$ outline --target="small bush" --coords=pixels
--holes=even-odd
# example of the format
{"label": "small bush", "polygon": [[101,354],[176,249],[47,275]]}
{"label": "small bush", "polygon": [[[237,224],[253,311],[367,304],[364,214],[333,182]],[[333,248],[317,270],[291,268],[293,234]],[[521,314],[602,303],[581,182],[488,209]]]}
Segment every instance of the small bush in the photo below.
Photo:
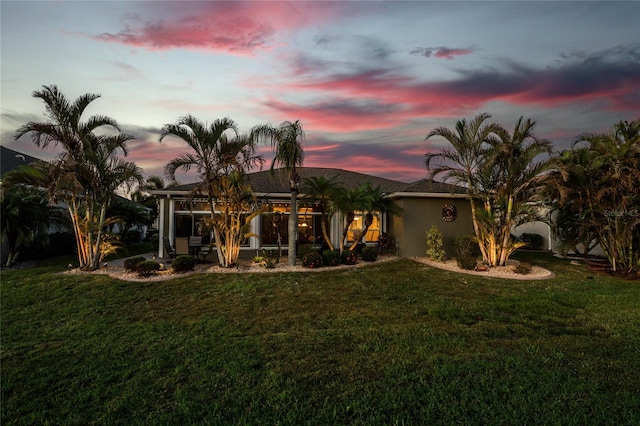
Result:
{"label": "small bush", "polygon": [[300,244],[297,248],[297,257],[300,259],[304,259],[304,258],[308,253],[315,252],[317,253],[317,251],[312,244]]}
{"label": "small bush", "polygon": [[525,242],[529,248],[537,250],[541,248],[544,242],[544,239],[542,235],[535,233],[524,233],[519,236],[520,241]]}
{"label": "small bush", "polygon": [[194,270],[195,264],[195,260],[192,256],[188,255],[180,255],[175,258],[172,262],[172,267],[175,272],[185,272]]}
{"label": "small bush", "polygon": [[275,249],[268,249],[270,250],[265,249],[264,251],[263,249],[263,256],[265,268],[270,269],[272,269],[276,267],[280,260],[279,250]]}
{"label": "small bush", "polygon": [[473,270],[476,268],[477,264],[476,258],[470,255],[461,255],[456,257],[456,262],[459,268],[466,270]]}
{"label": "small bush", "polygon": [[149,277],[157,273],[160,269],[160,265],[158,262],[150,260],[145,260],[139,263],[138,263],[136,267],[136,271],[140,276],[145,277]]}
{"label": "small bush", "polygon": [[526,262],[519,262],[519,263],[515,265],[514,269],[513,269],[515,273],[519,274],[526,275],[530,274],[532,270],[532,266],[530,263]]}
{"label": "small bush", "polygon": [[341,263],[345,265],[355,265],[357,262],[357,253],[353,251],[349,250],[344,250],[341,254]]}
{"label": "small bush", "polygon": [[131,258],[125,259],[124,264],[124,270],[127,271],[132,272],[136,272],[137,270],[137,266],[142,262],[146,261],[146,258],[142,256],[137,256]]}
{"label": "small bush", "polygon": [[377,248],[367,246],[362,249],[361,256],[363,261],[371,262],[376,261],[378,256],[378,252]]}
{"label": "small bush", "polygon": [[315,251],[314,251],[306,253],[302,259],[302,263],[304,267],[311,268],[317,268],[323,266],[323,259],[321,255]]}
{"label": "small bush", "polygon": [[253,263],[259,264],[264,262],[264,257],[260,256],[255,256],[253,259]]}
{"label": "small bush", "polygon": [[443,247],[443,234],[439,230],[436,225],[432,225],[430,229],[426,232],[427,245],[427,249],[426,253],[428,257],[434,260],[439,261],[444,261],[445,252],[442,247]]}
{"label": "small bush", "polygon": [[328,266],[331,267],[339,265],[341,261],[340,253],[339,250],[325,250],[322,254],[323,262],[324,266]]}
{"label": "small bush", "polygon": [[467,234],[457,236],[453,240],[453,248],[457,256],[472,256],[477,246],[474,236]]}
{"label": "small bush", "polygon": [[395,238],[391,235],[387,233],[382,233],[379,237],[377,243],[380,254],[396,254],[396,245]]}

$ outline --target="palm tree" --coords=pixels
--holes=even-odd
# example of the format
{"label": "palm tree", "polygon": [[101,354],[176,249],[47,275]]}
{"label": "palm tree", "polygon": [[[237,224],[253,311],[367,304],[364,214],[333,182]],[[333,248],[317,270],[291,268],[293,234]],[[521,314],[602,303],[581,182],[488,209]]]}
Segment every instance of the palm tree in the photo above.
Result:
{"label": "palm tree", "polygon": [[[343,190],[335,194],[334,202],[337,210],[339,212],[343,215],[344,224],[340,242],[340,251],[344,252],[349,230],[355,218],[355,211],[366,211],[371,204],[372,200],[372,196],[368,188],[370,185],[364,184],[354,188]],[[354,244],[350,249],[355,248]],[[359,241],[360,237],[355,239]]]}
{"label": "palm tree", "polygon": [[131,193],[131,199],[136,202],[148,208],[152,209],[149,218],[152,225],[158,216],[159,206],[157,197],[150,195],[148,191],[165,188],[164,180],[159,176],[150,176],[145,180],[144,184],[139,185],[135,191]]}
{"label": "palm tree", "polygon": [[304,159],[304,153],[303,146],[305,142],[305,134],[303,130],[302,125],[299,121],[292,122],[288,121],[284,121],[276,128],[269,125],[260,125],[253,128],[251,133],[254,140],[263,140],[268,142],[274,150],[274,156],[271,166],[271,171],[273,175],[275,166],[281,166],[288,173],[291,196],[291,201],[288,231],[288,261],[289,265],[294,266],[296,262],[296,244],[298,236],[298,222],[297,199],[299,191],[300,177],[297,169],[302,166]]}
{"label": "palm tree", "polygon": [[612,265],[613,270],[628,273],[640,270],[640,197],[637,187],[640,176],[640,119],[631,123],[622,121],[615,125],[609,133],[580,135],[573,145],[583,142],[589,143],[586,148],[589,159],[587,171],[587,188],[580,193],[587,202],[589,222],[594,226],[598,242]]}
{"label": "palm tree", "polygon": [[48,228],[59,215],[58,209],[50,205],[45,193],[40,189],[20,184],[15,184],[6,188],[3,184],[0,196],[0,229],[3,239],[6,239],[8,248],[8,257],[5,265],[10,268],[18,259],[21,245],[28,244],[36,240],[42,242],[48,239]]}
{"label": "palm tree", "polygon": [[535,136],[534,132],[535,122],[529,119],[525,121],[520,117],[512,133],[503,128],[493,130],[496,136],[488,139],[491,146],[487,154],[485,163],[481,165],[477,173],[484,184],[484,217],[489,219],[479,226],[486,229],[484,241],[480,241],[489,257],[490,266],[505,265],[508,258],[521,243],[512,243],[510,236],[513,228],[536,217],[532,202],[540,199],[542,183],[547,177],[546,172],[554,165],[548,158],[537,161],[534,160],[543,154],[551,155],[552,150],[550,142]]}
{"label": "palm tree", "polygon": [[[46,165],[41,165],[28,179],[36,179],[36,183],[45,188],[51,199],[64,201],[67,205],[76,237],[80,268],[85,269],[97,269],[100,262],[111,249],[110,242],[103,236],[107,209],[113,197],[113,191],[122,186],[128,186],[142,179],[141,170],[133,163],[125,161],[117,155],[120,151],[125,157],[128,153],[126,144],[134,137],[121,132],[115,120],[107,116],[95,115],[82,122],[81,118],[87,107],[100,96],[96,94],[84,94],[71,103],[55,86],[43,86],[43,90],[34,92],[33,96],[40,99],[44,102],[49,121],[43,123],[29,122],[17,130],[16,139],[31,132],[32,139],[37,146],[45,148],[51,144],[61,146],[63,150],[57,159]],[[116,130],[116,134],[96,134],[95,130],[106,127]]]}
{"label": "palm tree", "polygon": [[[437,153],[429,153],[425,155],[425,165],[430,171],[431,177],[435,179],[436,175],[445,174],[445,180],[452,179],[457,183],[466,187],[470,202],[472,220],[476,237],[480,238],[480,230],[477,219],[477,202],[481,199],[480,195],[482,191],[481,182],[478,181],[477,171],[483,164],[487,154],[489,137],[499,127],[494,124],[484,124],[484,122],[492,116],[486,113],[478,114],[470,123],[463,119],[457,122],[454,131],[444,127],[439,127],[433,130],[426,136],[425,141],[435,136],[443,137],[452,145],[454,149],[444,148]],[[488,261],[488,255],[482,244],[480,247],[484,261]],[[433,162],[439,163],[436,167],[431,168]]]}
{"label": "palm tree", "polygon": [[573,252],[582,254],[586,256],[597,244],[597,225],[593,220],[588,200],[593,189],[591,180],[592,174],[591,168],[595,160],[587,148],[582,147],[563,151],[551,159],[555,164],[554,169],[548,174],[543,186],[544,195],[547,200],[551,200],[550,225],[555,235],[561,242],[561,249],[563,253]]}
{"label": "palm tree", "polygon": [[370,183],[366,183],[363,188],[365,193],[363,197],[364,204],[361,206],[361,210],[365,213],[363,224],[363,228],[360,232],[361,237],[353,242],[349,250],[354,250],[364,237],[373,223],[375,214],[383,215],[384,214],[390,214],[392,215],[401,213],[402,209],[390,199],[386,197],[379,186],[373,187]]}
{"label": "palm tree", "polygon": [[324,241],[330,250],[334,250],[334,246],[328,233],[332,217],[335,212],[335,202],[336,194],[341,191],[341,186],[336,180],[335,176],[330,177],[322,176],[312,176],[303,180],[303,185],[305,189],[305,202],[311,204],[319,204],[321,211],[321,230]]}
{"label": "palm tree", "polygon": [[[236,249],[247,233],[245,223],[241,220],[245,209],[256,210],[247,197],[247,188],[244,182],[244,176],[249,170],[263,163],[262,157],[256,154],[256,146],[252,139],[238,134],[237,126],[230,118],[216,119],[209,127],[191,115],[180,118],[175,124],[166,124],[161,131],[160,142],[169,135],[181,138],[194,152],[183,154],[170,161],[165,168],[165,174],[172,182],[176,181],[175,172],[180,169],[186,172],[195,167],[201,178],[192,191],[192,197],[198,196],[205,197],[211,212],[210,223],[213,229],[217,253],[221,266],[230,267],[236,264],[239,253]],[[217,204],[219,204],[220,217],[215,216]],[[228,132],[234,136],[230,140],[227,136]]]}

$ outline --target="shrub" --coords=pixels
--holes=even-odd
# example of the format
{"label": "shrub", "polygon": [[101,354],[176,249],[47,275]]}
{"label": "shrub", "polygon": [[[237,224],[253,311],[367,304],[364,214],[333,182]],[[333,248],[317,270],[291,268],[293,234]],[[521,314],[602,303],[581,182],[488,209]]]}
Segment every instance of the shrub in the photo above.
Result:
{"label": "shrub", "polygon": [[145,260],[139,263],[138,263],[136,267],[136,271],[140,276],[145,277],[149,277],[157,273],[160,269],[160,265],[158,262],[150,260]]}
{"label": "shrub", "polygon": [[472,256],[477,246],[474,236],[467,234],[457,236],[453,240],[453,248],[457,256]]}
{"label": "shrub", "polygon": [[317,251],[312,244],[300,244],[297,248],[297,257],[300,259],[304,259],[304,258],[308,253],[315,252],[317,253]]}
{"label": "shrub", "polygon": [[353,251],[349,250],[344,250],[341,254],[341,263],[347,265],[355,265],[357,262],[357,253]]}
{"label": "shrub", "polygon": [[192,256],[188,255],[178,255],[172,262],[172,267],[175,272],[185,272],[193,270],[195,266],[195,260]]}
{"label": "shrub", "polygon": [[363,261],[372,262],[377,260],[378,252],[377,248],[368,246],[363,248],[361,253],[362,259]]}
{"label": "shrub", "polygon": [[264,257],[260,256],[255,256],[253,259],[253,263],[259,264],[264,262]]}
{"label": "shrub", "polygon": [[142,256],[135,256],[137,257],[133,257],[125,259],[124,264],[124,270],[127,271],[132,272],[136,272],[137,270],[137,266],[141,263],[147,260],[146,259],[146,258]]}
{"label": "shrub", "polygon": [[302,259],[302,263],[304,267],[311,268],[317,268],[323,266],[323,259],[321,255],[315,251],[310,252],[306,253]]}
{"label": "shrub", "polygon": [[439,261],[443,261],[446,252],[442,249],[443,243],[443,234],[439,230],[436,225],[432,225],[430,229],[426,232],[427,245],[427,249],[426,253],[428,257],[434,260]]}
{"label": "shrub", "polygon": [[396,254],[396,247],[395,238],[391,235],[387,233],[383,233],[379,235],[377,243],[380,254]]}
{"label": "shrub", "polygon": [[527,246],[532,249],[540,249],[544,243],[544,239],[541,234],[533,233],[524,233],[519,236],[520,241],[527,243]]}
{"label": "shrub", "polygon": [[353,251],[354,251],[358,254],[361,254],[362,250],[366,247],[367,247],[365,243],[359,242],[361,243],[357,243]]}
{"label": "shrub", "polygon": [[519,274],[526,275],[530,274],[532,270],[532,266],[530,263],[526,262],[519,262],[519,263],[515,265],[514,270],[515,273]]}
{"label": "shrub", "polygon": [[470,255],[460,255],[456,257],[456,262],[459,268],[466,270],[473,270],[476,268],[477,264],[476,258]]}
{"label": "shrub", "polygon": [[324,266],[336,266],[340,264],[341,260],[340,254],[339,250],[325,250],[322,254],[323,262]]}
{"label": "shrub", "polygon": [[271,269],[275,268],[277,264],[278,264],[280,259],[279,250],[275,249],[268,249],[263,250],[263,257],[265,268],[270,269]]}

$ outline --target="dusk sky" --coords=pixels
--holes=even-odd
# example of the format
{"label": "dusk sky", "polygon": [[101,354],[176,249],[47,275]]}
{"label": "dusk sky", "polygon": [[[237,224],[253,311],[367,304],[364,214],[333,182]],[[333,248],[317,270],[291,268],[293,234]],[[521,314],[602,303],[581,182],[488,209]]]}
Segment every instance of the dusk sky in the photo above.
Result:
{"label": "dusk sky", "polygon": [[[300,120],[307,134],[305,166],[341,168],[408,182],[427,177],[423,156],[446,145],[441,139],[423,141],[429,132],[439,126],[453,127],[456,121],[488,111],[494,120],[511,130],[520,115],[537,120],[536,134],[552,141],[557,149],[567,148],[578,133],[607,131],[616,121],[640,119],[640,2],[557,1],[553,2],[447,2],[361,1],[339,2],[295,1],[214,2],[64,1],[1,1],[1,144],[40,158],[53,158],[55,151],[38,149],[28,137],[14,141],[15,130],[29,121],[45,121],[43,102],[32,97],[33,91],[54,83],[70,100],[89,92],[103,95],[91,105],[85,117],[101,113],[115,118],[125,132],[135,135],[127,160],[136,162],[147,175],[161,175],[168,161],[189,149],[183,141],[168,138],[158,143],[160,128],[189,113],[208,124],[219,118],[231,117],[245,133],[258,124]],[[194,178],[177,175],[182,184]],[[270,148],[260,148],[269,160]]]}

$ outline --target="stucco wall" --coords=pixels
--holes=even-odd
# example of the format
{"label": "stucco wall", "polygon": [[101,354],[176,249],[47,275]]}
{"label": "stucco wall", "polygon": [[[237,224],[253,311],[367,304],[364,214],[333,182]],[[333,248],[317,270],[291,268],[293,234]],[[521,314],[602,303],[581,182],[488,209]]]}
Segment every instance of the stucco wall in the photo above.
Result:
{"label": "stucco wall", "polygon": [[[396,203],[404,210],[401,214],[391,219],[389,233],[395,237],[399,244],[399,255],[405,257],[426,256],[426,232],[434,223],[443,234],[444,248],[447,256],[453,256],[452,242],[454,237],[464,234],[473,234],[473,227],[470,210],[469,203],[466,199],[445,197],[439,198],[428,198],[409,197],[395,199]],[[442,219],[442,209],[445,204],[453,204],[457,209],[457,219],[452,222],[447,222]]]}

